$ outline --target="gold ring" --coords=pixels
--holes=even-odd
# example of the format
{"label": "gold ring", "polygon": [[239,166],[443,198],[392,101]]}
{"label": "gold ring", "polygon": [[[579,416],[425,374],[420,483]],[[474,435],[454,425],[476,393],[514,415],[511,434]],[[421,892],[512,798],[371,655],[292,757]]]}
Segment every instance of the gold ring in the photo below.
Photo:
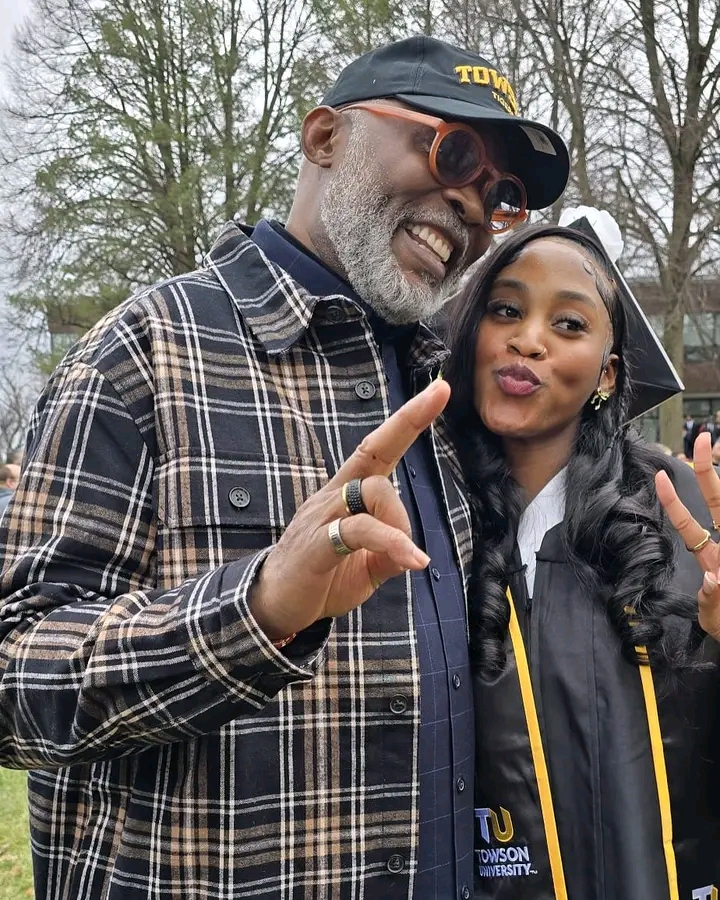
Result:
{"label": "gold ring", "polygon": [[708,544],[711,539],[711,535],[708,530],[704,529],[703,532],[704,535],[702,539],[698,544],[693,547],[688,547],[686,544],[686,548],[689,552],[694,553],[698,552],[704,548]]}
{"label": "gold ring", "polygon": [[340,556],[349,555],[354,551],[346,545],[342,538],[340,530],[340,522],[343,520],[339,518],[330,523],[328,526],[328,537],[335,552]]}

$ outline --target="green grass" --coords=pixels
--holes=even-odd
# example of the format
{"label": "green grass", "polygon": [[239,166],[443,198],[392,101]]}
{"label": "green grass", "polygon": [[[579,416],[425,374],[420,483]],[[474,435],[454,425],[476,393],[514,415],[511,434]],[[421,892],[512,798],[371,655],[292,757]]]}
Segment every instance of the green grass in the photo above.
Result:
{"label": "green grass", "polygon": [[0,900],[24,900],[33,896],[26,794],[26,777],[25,773],[0,768]]}

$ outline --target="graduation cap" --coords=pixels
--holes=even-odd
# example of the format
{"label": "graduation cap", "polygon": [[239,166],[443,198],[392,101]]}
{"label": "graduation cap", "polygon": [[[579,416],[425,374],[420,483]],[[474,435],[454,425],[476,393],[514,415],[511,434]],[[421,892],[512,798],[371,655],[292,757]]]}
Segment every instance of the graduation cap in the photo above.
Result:
{"label": "graduation cap", "polygon": [[684,385],[641,307],[624,278],[611,258],[603,242],[585,215],[570,222],[560,220],[564,226],[578,230],[592,237],[602,249],[608,264],[614,275],[625,309],[627,325],[627,343],[634,390],[634,395],[629,412],[629,418],[633,419],[651,410],[669,398],[684,390]]}

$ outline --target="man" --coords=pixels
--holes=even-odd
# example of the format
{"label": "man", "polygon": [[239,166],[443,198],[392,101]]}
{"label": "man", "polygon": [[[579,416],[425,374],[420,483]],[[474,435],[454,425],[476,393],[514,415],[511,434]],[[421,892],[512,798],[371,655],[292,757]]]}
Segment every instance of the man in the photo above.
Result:
{"label": "man", "polygon": [[[8,512],[0,635],[0,763],[33,768],[30,785],[38,898],[270,897],[305,898],[364,896],[366,887],[387,898],[468,898],[472,885],[473,741],[464,593],[470,549],[469,509],[453,480],[455,462],[441,428],[427,429],[447,401],[448,387],[437,377],[445,349],[418,320],[436,312],[497,229],[521,220],[525,209],[549,205],[562,193],[568,173],[567,151],[553,131],[517,117],[513,89],[494,66],[476,55],[427,38],[413,38],[372,52],[349,66],[302,126],[303,163],[288,225],[226,226],[202,270],[155,287],[111,312],[64,360],[41,399],[18,496]],[[397,416],[386,417],[426,386]]]}
{"label": "man", "polygon": [[712,445],[712,449],[711,453],[712,461],[715,466],[720,466],[720,440],[716,440]]}
{"label": "man", "polygon": [[0,465],[0,517],[9,503],[9,501],[17,487],[20,473],[20,466],[10,463],[4,465]]}
{"label": "man", "polygon": [[714,420],[712,426],[712,440],[713,446],[720,438],[720,410],[716,410],[714,417]]}
{"label": "man", "polygon": [[694,419],[692,415],[688,413],[686,416],[683,426],[683,449],[686,456],[690,459],[692,458],[693,448],[693,432],[695,425]]}

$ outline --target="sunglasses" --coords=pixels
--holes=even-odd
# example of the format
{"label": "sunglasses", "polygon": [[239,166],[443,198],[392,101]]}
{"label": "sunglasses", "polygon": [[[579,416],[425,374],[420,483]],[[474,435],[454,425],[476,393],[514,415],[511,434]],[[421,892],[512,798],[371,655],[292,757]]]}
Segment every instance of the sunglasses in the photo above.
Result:
{"label": "sunglasses", "polygon": [[517,177],[497,170],[490,161],[487,151],[478,133],[468,125],[457,123],[449,123],[442,119],[408,109],[360,102],[344,106],[341,111],[360,109],[382,116],[405,120],[433,128],[435,135],[429,153],[429,167],[436,180],[446,187],[460,188],[482,181],[478,188],[484,211],[484,229],[496,234],[507,231],[527,219],[527,199],[525,187]]}

